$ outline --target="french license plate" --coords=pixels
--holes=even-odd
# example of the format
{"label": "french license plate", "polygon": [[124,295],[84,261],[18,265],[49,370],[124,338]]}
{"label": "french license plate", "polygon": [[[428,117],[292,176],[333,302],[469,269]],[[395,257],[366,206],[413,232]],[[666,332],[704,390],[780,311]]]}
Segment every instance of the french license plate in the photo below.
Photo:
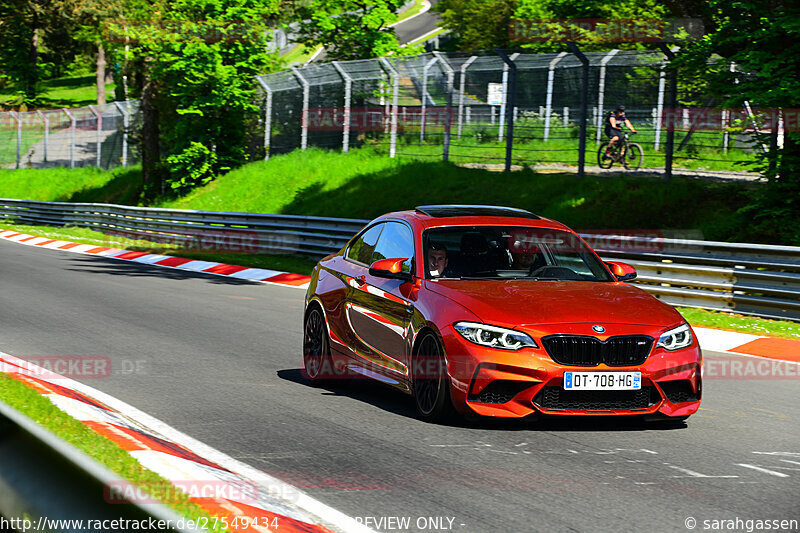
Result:
{"label": "french license plate", "polygon": [[637,390],[641,389],[641,372],[637,371],[631,372],[590,372],[568,371],[564,373],[563,384],[564,390]]}

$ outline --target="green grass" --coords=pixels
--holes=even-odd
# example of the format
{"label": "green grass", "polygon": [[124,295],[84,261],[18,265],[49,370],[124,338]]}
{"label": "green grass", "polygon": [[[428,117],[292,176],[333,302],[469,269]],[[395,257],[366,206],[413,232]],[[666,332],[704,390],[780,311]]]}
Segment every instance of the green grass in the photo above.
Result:
{"label": "green grass", "polygon": [[319,46],[312,48],[302,44],[298,44],[283,56],[282,58],[288,66],[303,64],[309,60],[321,47]]}
{"label": "green grass", "polygon": [[[736,212],[749,202],[752,184],[711,182],[676,177],[669,183],[624,172],[590,176],[579,181],[573,173],[538,173],[528,170],[508,174],[479,169],[469,169],[435,160],[400,157],[391,160],[367,146],[345,154],[317,149],[298,151],[245,165],[181,198],[157,201],[158,206],[201,210],[276,213],[369,219],[388,211],[405,209],[427,203],[478,203],[516,206],[561,221],[575,229],[700,229],[708,240],[751,242],[769,242],[770,237],[753,232],[749,219]],[[0,197],[51,200],[136,204],[139,200],[140,172],[136,167],[105,172],[94,169],[64,169],[0,171]]]}
{"label": "green grass", "polygon": [[[143,487],[155,498],[160,498],[169,506],[184,516],[194,519],[210,516],[202,508],[190,501],[188,496],[178,490],[174,490],[168,480],[145,468],[127,452],[108,439],[96,433],[59,409],[45,397],[23,383],[0,372],[0,400],[47,429],[110,469],[124,479]],[[214,524],[214,520],[207,520],[210,525]],[[226,531],[219,527],[216,531]]]}
{"label": "green grass", "polygon": [[[82,107],[97,104],[96,85],[96,78],[94,74],[86,75],[65,77],[41,82],[39,89],[37,107],[44,108]],[[0,104],[7,105],[13,104],[18,97],[13,90],[0,91]],[[114,101],[115,83],[106,83],[106,99],[108,103]]]}
{"label": "green grass", "polygon": [[765,336],[777,337],[800,340],[800,323],[788,321],[757,318],[726,312],[720,312],[689,308],[678,308],[678,310],[692,326],[696,326],[713,328]]}
{"label": "green grass", "polygon": [[[512,157],[514,164],[525,165],[556,163],[577,166],[579,143],[578,139],[579,129],[574,126],[566,127],[560,124],[560,119],[556,118],[550,131],[548,141],[544,141],[544,128],[542,119],[519,118],[515,123],[513,153]],[[698,136],[681,151],[676,150],[684,138],[685,132],[675,132],[674,168],[726,171],[748,169],[741,164],[755,162],[755,154],[738,149],[722,150],[722,135],[715,136],[712,140]],[[463,125],[461,139],[457,138],[454,127],[451,140],[450,157],[454,163],[502,163],[505,159],[505,142],[498,142],[498,125]],[[409,129],[399,135],[398,154],[412,154],[433,158],[441,157],[442,126],[428,126],[426,130],[426,139],[422,145],[419,141],[419,129]],[[643,130],[631,139],[642,146],[644,153],[642,168],[656,168],[665,166],[665,132],[662,133],[659,151],[654,150],[654,130]],[[599,145],[595,143],[596,132],[590,128],[587,134],[585,160],[588,167],[597,167],[597,152]],[[388,151],[388,146],[383,144],[383,152]],[[731,147],[736,139],[733,135]],[[601,142],[607,140],[603,135]]]}

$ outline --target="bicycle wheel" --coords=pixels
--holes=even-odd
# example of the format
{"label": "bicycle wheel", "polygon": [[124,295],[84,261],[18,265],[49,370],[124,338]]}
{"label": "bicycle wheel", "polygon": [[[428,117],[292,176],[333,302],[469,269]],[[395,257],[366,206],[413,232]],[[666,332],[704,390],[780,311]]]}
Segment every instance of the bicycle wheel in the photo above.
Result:
{"label": "bicycle wheel", "polygon": [[643,161],[643,151],[641,145],[634,143],[628,143],[623,162],[626,169],[635,170],[639,169]]}
{"label": "bicycle wheel", "polygon": [[606,156],[605,154],[608,147],[608,142],[603,142],[600,146],[597,153],[597,160],[599,168],[607,169],[612,166],[614,161],[613,156]]}

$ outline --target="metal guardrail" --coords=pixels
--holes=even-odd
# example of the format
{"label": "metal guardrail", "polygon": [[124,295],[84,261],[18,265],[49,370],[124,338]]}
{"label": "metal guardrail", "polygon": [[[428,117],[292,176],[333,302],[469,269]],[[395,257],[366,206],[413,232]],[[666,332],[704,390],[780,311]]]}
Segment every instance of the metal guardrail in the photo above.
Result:
{"label": "metal guardrail", "polygon": [[[627,261],[638,270],[636,284],[666,302],[674,305],[732,311],[743,314],[800,321],[800,247],[612,235],[583,235],[604,259]],[[318,257],[337,251],[369,221],[354,219],[134,207],[104,204],[45,202],[0,198],[0,218],[20,223],[86,227],[116,236],[114,246],[119,245],[119,238],[140,239],[165,243],[174,243],[190,251],[192,244],[218,251],[216,239],[229,246],[232,234],[241,252],[262,253],[287,253]]]}
{"label": "metal guardrail", "polygon": [[[168,525],[164,530],[188,532],[197,530],[182,527],[187,522],[174,511],[161,503],[108,503],[105,489],[109,484],[127,483],[104,466],[5,403],[0,402],[0,514],[7,520],[16,519],[19,525],[14,525],[18,530],[61,531],[80,531],[95,530],[88,523],[132,523],[147,524],[153,521]],[[26,527],[21,524],[23,519],[29,522]],[[147,531],[151,528],[138,528]]]}

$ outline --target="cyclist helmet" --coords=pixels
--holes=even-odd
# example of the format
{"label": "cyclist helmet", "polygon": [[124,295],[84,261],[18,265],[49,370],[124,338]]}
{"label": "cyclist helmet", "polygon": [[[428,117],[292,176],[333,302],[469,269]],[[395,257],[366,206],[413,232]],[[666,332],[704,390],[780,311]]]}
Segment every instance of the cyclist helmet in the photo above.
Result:
{"label": "cyclist helmet", "polygon": [[624,112],[625,110],[625,106],[623,105],[619,105],[616,107],[616,111],[620,111]]}

